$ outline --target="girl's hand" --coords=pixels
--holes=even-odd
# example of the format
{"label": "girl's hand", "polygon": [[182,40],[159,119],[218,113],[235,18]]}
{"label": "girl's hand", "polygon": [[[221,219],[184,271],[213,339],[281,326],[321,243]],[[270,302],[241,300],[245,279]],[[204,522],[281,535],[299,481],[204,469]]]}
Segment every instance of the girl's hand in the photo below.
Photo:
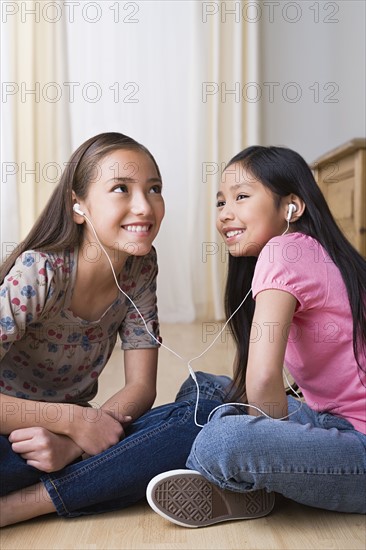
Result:
{"label": "girl's hand", "polygon": [[126,415],[120,412],[117,406],[117,409],[112,407],[110,408],[105,405],[104,404],[101,408],[104,412],[108,413],[111,416],[122,425],[123,428],[127,427],[128,425],[132,423],[132,416]]}
{"label": "girl's hand", "polygon": [[[124,429],[129,426],[132,422],[132,417],[130,416],[125,416],[121,419],[121,423],[123,428]],[[85,460],[91,456],[90,454],[84,452],[82,456],[82,459]],[[125,435],[123,431],[123,434],[120,439],[120,440],[123,439],[124,435]],[[114,417],[115,417],[112,413],[111,411],[110,414]],[[116,420],[120,420],[120,416],[119,419],[116,418]]]}
{"label": "girl's hand", "polygon": [[76,406],[74,420],[70,422],[67,435],[88,455],[93,456],[102,452],[119,442],[124,436],[124,431],[121,422],[125,423],[123,419],[116,420],[112,415],[111,411],[100,408],[96,409],[87,407],[77,407]]}
{"label": "girl's hand", "polygon": [[9,440],[12,444],[12,450],[26,460],[27,464],[45,472],[53,472],[59,470],[70,463],[77,458],[82,455],[83,451],[73,440],[66,436],[53,433],[45,428],[37,427],[27,428],[14,430],[9,436]]}

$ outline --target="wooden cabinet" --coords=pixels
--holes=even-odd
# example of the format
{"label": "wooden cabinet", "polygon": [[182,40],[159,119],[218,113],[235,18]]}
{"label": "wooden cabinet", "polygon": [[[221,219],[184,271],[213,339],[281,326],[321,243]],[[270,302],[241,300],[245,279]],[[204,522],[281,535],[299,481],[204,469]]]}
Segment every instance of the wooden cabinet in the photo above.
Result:
{"label": "wooden cabinet", "polygon": [[325,154],[313,162],[311,166],[316,180],[321,189],[338,224],[349,240],[362,255],[366,257],[366,138],[356,138]]}

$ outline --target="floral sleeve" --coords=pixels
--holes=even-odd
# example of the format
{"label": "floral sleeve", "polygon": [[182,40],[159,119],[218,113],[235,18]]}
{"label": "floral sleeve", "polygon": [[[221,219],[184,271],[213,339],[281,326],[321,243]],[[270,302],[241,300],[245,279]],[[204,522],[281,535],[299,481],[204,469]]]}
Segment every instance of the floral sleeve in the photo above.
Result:
{"label": "floral sleeve", "polygon": [[4,357],[12,342],[21,339],[25,332],[28,324],[37,321],[41,316],[47,301],[52,295],[54,290],[53,279],[53,268],[46,254],[33,251],[28,251],[19,256],[12,268],[5,278],[0,288],[0,360]]}
{"label": "floral sleeve", "polygon": [[127,313],[119,331],[122,342],[122,346],[123,350],[134,349],[151,348],[158,347],[161,340],[159,333],[159,324],[157,307],[156,286],[156,282],[158,271],[157,259],[155,250],[153,249],[150,254],[137,260],[136,264],[140,266],[138,272],[136,270],[129,280],[129,286],[124,285],[128,295],[134,288],[133,300],[143,317],[150,332],[156,339],[152,338],[147,331],[142,320],[133,305],[126,298],[126,304],[128,308]]}

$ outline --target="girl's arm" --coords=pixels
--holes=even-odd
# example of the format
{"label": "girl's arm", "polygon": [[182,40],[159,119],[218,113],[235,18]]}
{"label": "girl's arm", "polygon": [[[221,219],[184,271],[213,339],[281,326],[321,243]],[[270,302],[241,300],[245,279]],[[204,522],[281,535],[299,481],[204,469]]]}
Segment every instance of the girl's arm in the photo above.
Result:
{"label": "girl's arm", "polygon": [[4,435],[8,435],[15,430],[24,428],[39,427],[45,428],[56,433],[66,433],[69,423],[74,421],[77,408],[77,406],[73,405],[58,403],[40,402],[11,396],[4,393],[0,393],[0,433]]}
{"label": "girl's arm", "polygon": [[[26,460],[28,464],[43,471],[48,472],[59,470],[83,454],[83,449],[69,436],[62,435],[65,431],[70,432],[67,422],[74,421],[80,408],[75,405],[70,405],[51,403],[43,403],[13,398],[1,395],[2,413],[1,424],[7,434],[15,426],[23,426],[11,432],[9,439],[12,444],[12,448]],[[123,430],[120,424],[127,424],[125,416],[138,417],[151,407],[156,395],[157,348],[153,349],[129,350],[125,352],[126,385],[103,405],[105,412],[104,416],[118,426],[118,438],[115,444],[123,434]],[[103,424],[92,417],[93,410],[85,409],[85,418],[90,419],[86,427],[94,431],[93,438],[100,437],[99,428]],[[56,422],[44,422],[52,414],[60,420]],[[99,443],[105,448],[104,440],[106,433]],[[74,431],[83,430],[83,425]],[[109,427],[105,426],[103,430]]]}
{"label": "girl's arm", "polygon": [[18,398],[4,394],[0,394],[0,433],[7,435],[26,428],[44,428],[55,434],[69,436],[83,452],[92,455],[98,454],[118,442],[124,430],[121,425],[108,410],[95,409],[72,404],[41,402]]}
{"label": "girl's arm", "polygon": [[59,470],[81,456],[83,451],[73,440],[66,436],[56,434],[44,428],[36,427],[15,430],[9,435],[9,440],[12,444],[12,450],[16,453],[20,454],[27,464],[45,472],[51,472]]}
{"label": "girl's arm", "polygon": [[[287,400],[283,380],[283,366],[288,334],[295,310],[297,301],[295,297],[284,291],[271,289],[257,293],[255,310],[253,319],[247,366],[246,385],[248,403],[254,405],[273,418],[280,418],[287,415]],[[247,410],[252,415],[260,415],[261,413],[252,407]]]}
{"label": "girl's arm", "polygon": [[157,368],[158,348],[149,348],[145,349],[137,349],[125,350],[124,354],[125,376],[125,386],[104,403],[102,408],[110,412],[116,419],[122,422],[125,416],[131,416],[133,421],[146,412],[153,405],[156,395],[156,382]]}

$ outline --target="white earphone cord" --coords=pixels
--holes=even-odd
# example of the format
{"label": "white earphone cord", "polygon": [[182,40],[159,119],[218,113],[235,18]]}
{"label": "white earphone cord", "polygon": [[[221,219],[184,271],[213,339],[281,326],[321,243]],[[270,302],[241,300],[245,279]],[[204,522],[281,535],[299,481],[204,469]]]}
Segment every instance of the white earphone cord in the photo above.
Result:
{"label": "white earphone cord", "polygon": [[[209,346],[199,355],[189,360],[188,362],[176,352],[158,340],[149,330],[143,316],[131,298],[123,291],[118,282],[112,262],[106,250],[100,241],[93,225],[91,221],[85,213],[82,213],[83,216],[90,225],[97,241],[102,250],[108,259],[116,285],[119,290],[131,303],[143,322],[147,333],[161,346],[181,360],[187,365],[189,372],[197,387],[197,393],[194,417],[194,422],[197,427],[203,427],[203,425],[198,423],[197,416],[200,393],[198,382],[195,372],[191,366],[192,362],[202,357],[215,343],[233,317],[244,303],[252,290],[251,288],[239,305],[225,323],[223,327]],[[274,420],[274,418],[268,415],[257,406],[246,403],[225,403],[218,406],[211,411],[206,422],[209,422],[213,413],[222,407],[231,406],[249,407],[255,409],[267,418]],[[300,406],[294,411],[283,417],[275,420],[283,420],[296,413],[302,407],[302,403],[300,400]],[[290,384],[284,370],[284,373],[288,387],[292,390],[299,399],[302,398]],[[287,220],[287,227],[283,235],[289,230],[289,219]]]}

